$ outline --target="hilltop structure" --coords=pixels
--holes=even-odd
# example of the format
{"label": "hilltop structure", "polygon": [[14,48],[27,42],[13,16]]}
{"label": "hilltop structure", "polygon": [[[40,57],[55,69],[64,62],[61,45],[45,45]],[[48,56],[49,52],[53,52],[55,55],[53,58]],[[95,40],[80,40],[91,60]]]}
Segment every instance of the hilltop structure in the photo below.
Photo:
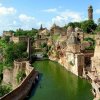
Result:
{"label": "hilltop structure", "polygon": [[90,5],[88,8],[88,20],[93,20],[93,7]]}
{"label": "hilltop structure", "polygon": [[[31,58],[32,52],[32,51],[36,54],[39,50],[39,53],[47,51],[46,53],[47,53],[50,60],[56,61],[66,68],[69,72],[70,71],[76,75],[82,77],[87,78],[87,77],[91,80],[93,88],[93,91],[96,97],[100,98],[100,67],[99,69],[100,63],[100,52],[99,54],[100,48],[100,35],[98,34],[96,39],[96,43],[95,52],[94,51],[86,50],[86,47],[88,47],[93,44],[88,42],[87,43],[89,44],[84,43],[84,33],[81,28],[77,27],[73,28],[72,26],[67,27],[67,29],[56,25],[57,24],[53,24],[53,25],[49,31],[47,28],[43,28],[42,23],[39,30],[38,28],[38,32],[34,38],[34,41],[31,41],[31,39],[25,36],[15,36],[11,33],[9,32],[5,32],[4,31],[3,36],[8,36],[10,37],[10,41],[13,41],[14,43],[23,42],[27,42],[27,48],[28,58]],[[28,74],[27,73],[29,66],[29,62],[23,61],[14,61],[14,66],[15,70],[20,70],[20,68],[23,68],[27,77]],[[93,10],[92,6],[89,6],[88,11],[88,18],[89,20],[93,20]],[[7,83],[11,82],[13,80],[10,80],[11,77],[8,78],[8,81],[6,81],[6,75],[7,71],[9,73],[11,72],[7,70],[6,69],[4,73],[4,77],[3,81]],[[15,75],[15,72],[11,70],[13,75]],[[34,50],[34,52],[32,49],[33,46]],[[91,61],[92,63],[92,68],[91,65]],[[91,59],[92,56],[92,61]],[[44,45],[45,43],[45,47]],[[94,57],[93,55],[94,53]],[[26,64],[27,66],[25,66]],[[26,67],[28,66],[28,68]]]}

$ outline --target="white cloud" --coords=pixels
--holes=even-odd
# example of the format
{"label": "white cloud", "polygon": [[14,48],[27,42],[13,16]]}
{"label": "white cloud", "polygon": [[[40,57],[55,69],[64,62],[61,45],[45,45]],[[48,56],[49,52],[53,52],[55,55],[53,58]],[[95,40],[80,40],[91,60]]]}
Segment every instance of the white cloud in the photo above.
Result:
{"label": "white cloud", "polygon": [[0,6],[0,15],[8,15],[16,13],[16,9],[12,7],[8,7],[8,8],[1,5]]}
{"label": "white cloud", "polygon": [[95,13],[98,14],[100,14],[100,9],[96,9]]}
{"label": "white cloud", "polygon": [[27,22],[34,21],[36,19],[34,17],[28,16],[24,14],[20,14],[19,17],[20,21],[23,22]]}
{"label": "white cloud", "polygon": [[38,26],[37,22],[38,23],[37,19],[34,18],[36,17],[25,15],[27,14],[20,14],[18,18],[19,18],[19,22],[21,26],[20,28],[28,30],[29,29],[34,28],[32,27],[36,28]]}
{"label": "white cloud", "polygon": [[49,8],[51,9],[46,9],[42,11],[45,12],[49,12],[47,13],[53,12],[57,12],[57,9],[55,8]]}
{"label": "white cloud", "polygon": [[61,26],[64,25],[69,22],[76,22],[74,21],[78,22],[82,20],[82,19],[81,15],[82,17],[81,13],[76,12],[68,10],[65,11],[60,13],[59,11],[59,15],[55,16],[57,17],[52,18],[52,23],[55,23]]}
{"label": "white cloud", "polygon": [[4,7],[1,3],[0,5],[0,32],[2,32],[4,30],[15,30],[19,28],[25,29],[38,28],[40,27],[40,24],[43,24],[43,26],[49,28],[51,27],[53,23],[55,23],[60,26],[62,26],[71,21],[80,21],[82,20],[81,13],[76,12],[74,11],[66,10],[62,12],[60,11],[57,10],[60,9],[60,7],[57,9],[56,8],[43,10],[41,11],[46,12],[56,12],[53,14],[56,14],[56,16],[52,18],[51,16],[51,20],[49,19],[50,20],[46,19],[46,20],[37,19],[33,16],[32,16],[25,14],[16,13],[16,9],[12,7]]}

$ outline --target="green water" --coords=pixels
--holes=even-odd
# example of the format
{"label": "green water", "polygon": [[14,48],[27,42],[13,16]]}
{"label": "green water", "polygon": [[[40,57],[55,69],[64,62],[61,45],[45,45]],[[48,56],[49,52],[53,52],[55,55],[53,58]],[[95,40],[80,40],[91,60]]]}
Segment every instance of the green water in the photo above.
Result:
{"label": "green water", "polygon": [[62,66],[55,62],[49,61],[36,61],[34,64],[35,68],[41,73],[41,79],[38,84],[35,91],[34,87],[31,95],[30,100],[93,100],[93,96],[91,92],[91,86],[87,81],[80,78],[65,70]]}

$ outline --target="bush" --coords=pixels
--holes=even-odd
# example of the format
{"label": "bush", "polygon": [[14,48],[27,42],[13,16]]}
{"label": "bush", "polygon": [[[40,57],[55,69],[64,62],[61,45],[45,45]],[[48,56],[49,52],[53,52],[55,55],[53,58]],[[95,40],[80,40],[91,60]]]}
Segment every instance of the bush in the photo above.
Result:
{"label": "bush", "polygon": [[17,83],[20,83],[26,76],[25,71],[21,70],[22,71],[19,71],[16,78],[17,78]]}
{"label": "bush", "polygon": [[23,58],[27,58],[28,57],[28,53],[27,52],[23,52],[22,57]]}
{"label": "bush", "polygon": [[3,96],[8,93],[12,90],[12,87],[9,83],[8,85],[0,85],[0,97]]}

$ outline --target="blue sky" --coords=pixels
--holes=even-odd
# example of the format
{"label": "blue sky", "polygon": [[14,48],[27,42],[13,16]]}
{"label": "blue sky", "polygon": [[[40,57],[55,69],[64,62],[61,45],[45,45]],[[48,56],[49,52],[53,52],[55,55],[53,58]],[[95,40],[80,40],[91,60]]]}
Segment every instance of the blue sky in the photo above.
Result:
{"label": "blue sky", "polygon": [[35,28],[39,28],[41,23],[43,26],[49,28],[51,27],[53,23],[55,23],[60,26],[63,26],[69,22],[78,21],[82,21],[87,19],[87,10],[89,5],[92,5],[94,10],[94,21],[97,22],[97,20],[100,16],[100,0],[0,0],[0,34],[2,34],[2,31],[5,30],[16,30],[18,28],[28,29]]}

